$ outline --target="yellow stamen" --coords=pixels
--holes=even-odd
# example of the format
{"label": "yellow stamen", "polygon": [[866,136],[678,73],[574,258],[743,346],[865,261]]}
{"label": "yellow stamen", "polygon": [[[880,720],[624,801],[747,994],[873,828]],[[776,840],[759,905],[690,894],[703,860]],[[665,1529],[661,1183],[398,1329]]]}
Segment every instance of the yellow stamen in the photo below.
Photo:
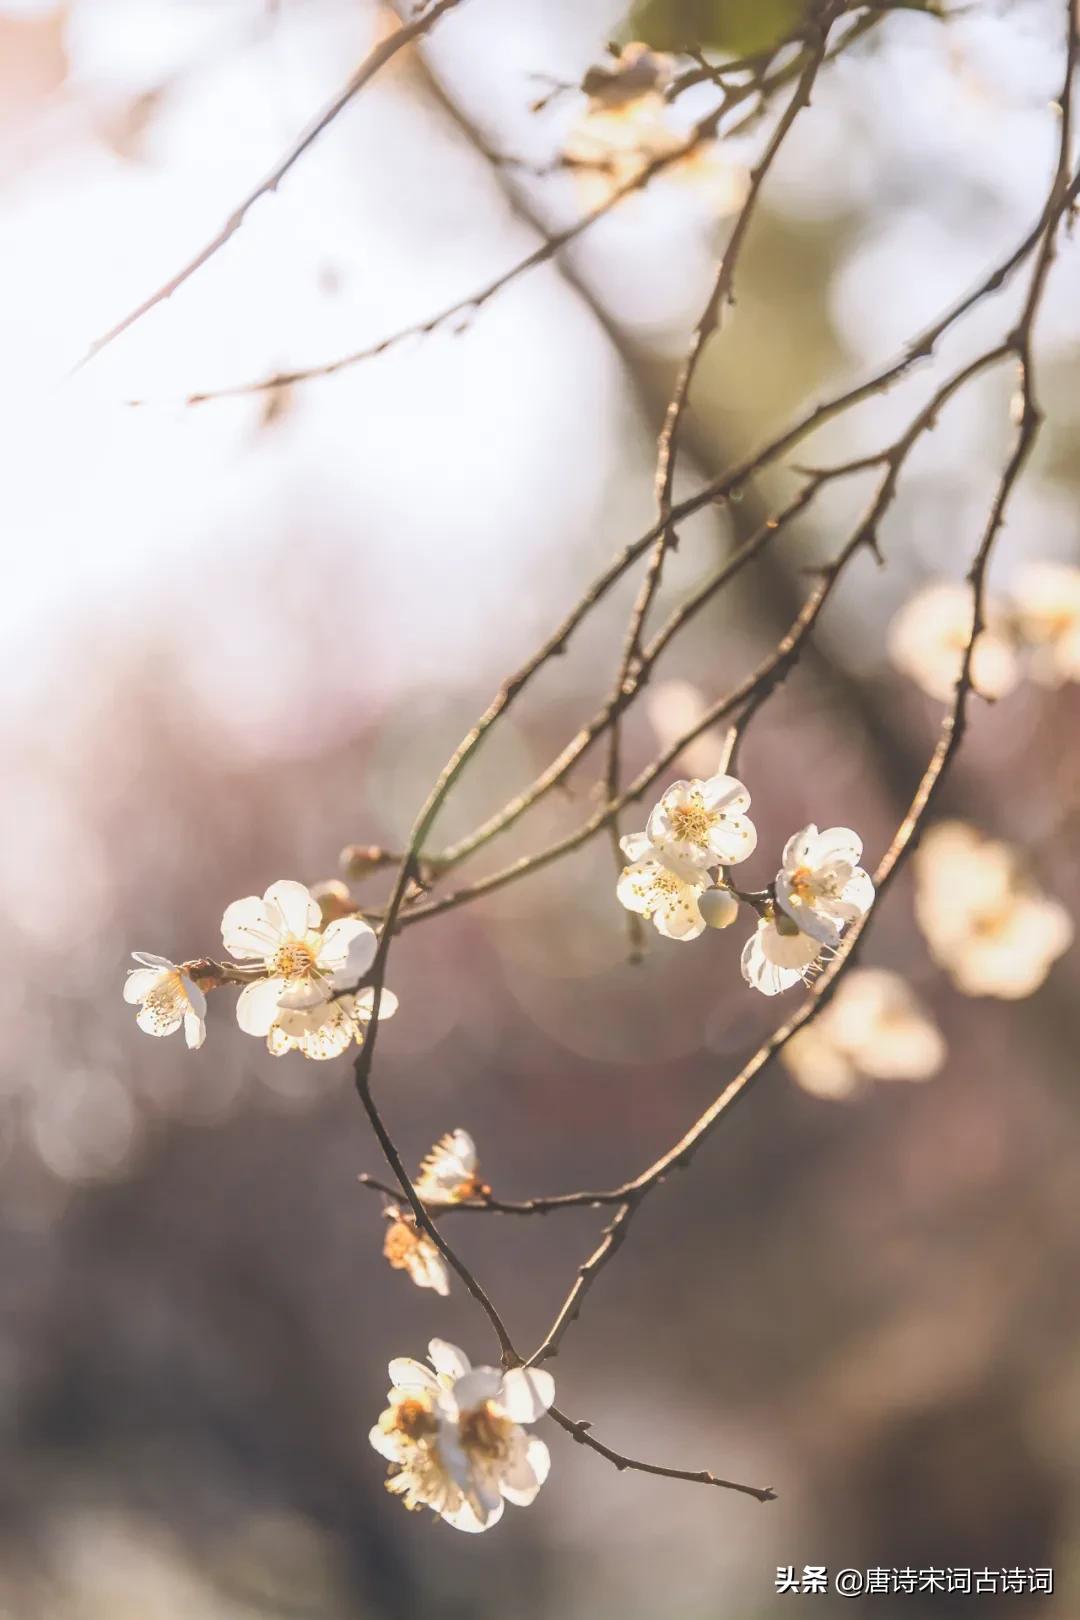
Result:
{"label": "yellow stamen", "polygon": [[311,976],[316,963],[316,951],[306,942],[298,940],[290,940],[279,947],[269,964],[269,977],[290,980],[302,979]]}

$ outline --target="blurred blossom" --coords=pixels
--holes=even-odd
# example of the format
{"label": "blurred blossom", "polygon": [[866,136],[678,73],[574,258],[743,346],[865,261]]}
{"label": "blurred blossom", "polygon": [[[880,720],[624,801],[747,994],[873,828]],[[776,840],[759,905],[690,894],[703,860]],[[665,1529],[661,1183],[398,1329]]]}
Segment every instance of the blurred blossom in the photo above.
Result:
{"label": "blurred blossom", "polygon": [[[646,714],[655,734],[660,751],[665,751],[683,735],[703,719],[707,705],[700,688],[687,680],[673,679],[647,687],[643,702]],[[706,778],[713,774],[723,746],[723,736],[717,727],[705,731],[684,747],[678,758],[691,776]]]}
{"label": "blurred blossom", "polygon": [[[46,1550],[51,1568],[48,1620],[196,1620],[273,1620],[289,1611],[287,1603],[279,1609],[274,1599],[292,1599],[288,1589],[274,1591],[283,1560],[282,1549],[290,1549],[290,1540],[285,1538],[264,1565],[264,1572],[250,1603],[232,1587],[217,1588],[207,1572],[205,1559],[186,1549],[178,1537],[148,1516],[108,1507],[88,1507],[55,1515],[48,1531]],[[316,1586],[316,1601],[324,1595]],[[20,1613],[44,1612],[25,1608]]]}
{"label": "blurred blossom", "polygon": [[[964,652],[971,633],[973,606],[971,589],[963,585],[945,581],[930,584],[903,605],[890,626],[888,643],[891,660],[930,696],[944,701],[951,697],[960,674]],[[987,613],[987,627],[977,638],[970,668],[975,689],[986,698],[1000,698],[1011,691],[1019,678],[1018,663],[1005,631],[1002,609],[991,605]]]}
{"label": "blurred blossom", "polygon": [[390,1224],[386,1230],[382,1252],[392,1268],[404,1270],[418,1288],[432,1290],[440,1296],[448,1296],[450,1289],[449,1268],[433,1241],[426,1233],[418,1229],[415,1219],[395,1206],[390,1206],[383,1212]]}
{"label": "blurred blossom", "polygon": [[888,969],[848,969],[824,1010],[782,1047],[781,1058],[802,1089],[822,1097],[844,1098],[855,1090],[861,1077],[884,1080],[924,1080],[941,1069],[946,1050],[943,1036],[904,978]]}
{"label": "blurred blossom", "polygon": [[92,1072],[75,1068],[53,1072],[47,1085],[34,1092],[29,1100],[29,1134],[43,1163],[61,1180],[75,1182],[108,1179],[127,1168],[138,1142],[138,1118],[135,1106],[124,1081],[107,1071]]}
{"label": "blurred blossom", "polygon": [[[566,138],[562,155],[574,173],[583,208],[590,211],[604,205],[612,195],[633,183],[654,161],[677,152],[687,144],[688,134],[678,127],[671,108],[659,93],[650,91],[614,106],[595,97]],[[683,157],[672,162],[656,180],[670,179],[690,189],[709,211],[720,217],[735,212],[745,199],[749,182],[745,167],[732,163],[716,140],[701,140]]]}
{"label": "blurred blossom", "polygon": [[1032,651],[1030,670],[1033,677],[1042,684],[1056,687],[1070,681],[1080,681],[1080,568],[1059,563],[1040,561],[1027,564],[1019,571],[1012,592],[1020,635]]}
{"label": "blurred blossom", "polygon": [[1070,947],[1075,929],[1066,907],[1042,894],[1023,874],[1021,852],[1004,843],[989,839],[967,824],[951,821],[935,825],[924,836],[915,856],[916,916],[935,960],[943,967],[956,987],[967,995],[1018,999],[1032,994],[1045,980],[1053,963]]}
{"label": "blurred blossom", "polygon": [[356,913],[359,909],[346,883],[336,878],[321,881],[312,885],[311,894],[319,906],[324,925]]}

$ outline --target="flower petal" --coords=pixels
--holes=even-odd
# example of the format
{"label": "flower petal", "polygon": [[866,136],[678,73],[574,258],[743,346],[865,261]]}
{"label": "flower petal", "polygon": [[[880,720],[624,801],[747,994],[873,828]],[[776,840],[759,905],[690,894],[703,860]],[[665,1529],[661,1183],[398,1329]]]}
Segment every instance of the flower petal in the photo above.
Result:
{"label": "flower petal", "polygon": [[693,784],[698,790],[708,809],[720,809],[731,815],[744,812],[750,808],[751,796],[743,783],[730,775],[719,774],[705,781]]}
{"label": "flower petal", "polygon": [[753,854],[757,846],[757,831],[753,822],[740,815],[729,815],[711,828],[708,837],[709,850],[723,864],[737,864]]}
{"label": "flower petal", "polygon": [[131,953],[133,959],[144,967],[173,971],[177,965],[169,959],[149,953],[135,951]]}
{"label": "flower petal", "polygon": [[471,1363],[463,1351],[453,1344],[438,1338],[434,1338],[429,1342],[428,1351],[429,1359],[438,1374],[457,1379],[462,1377],[471,1370]]}
{"label": "flower petal", "polygon": [[324,932],[317,960],[318,969],[332,977],[334,988],[342,988],[363,976],[371,966],[377,949],[377,938],[372,928],[362,919],[348,917],[332,922]]}
{"label": "flower petal", "polygon": [[398,1433],[392,1431],[388,1433],[377,1424],[370,1429],[368,1438],[371,1445],[378,1453],[391,1462],[398,1462],[402,1460],[403,1449],[402,1438]]}
{"label": "flower petal", "polygon": [[294,938],[303,938],[309,931],[320,928],[322,919],[320,907],[305,885],[292,880],[279,880],[266,890],[263,898],[268,916],[272,919],[280,919],[280,931]]}
{"label": "flower petal", "polygon": [[136,1021],[139,1028],[150,1035],[161,1037],[169,1035],[176,1031],[183,1023],[184,1009],[179,997],[174,1005],[167,1010],[159,1007],[149,1007],[145,1005],[140,1008]]}
{"label": "flower petal", "polygon": [[514,1447],[503,1473],[501,1487],[503,1496],[514,1505],[527,1506],[534,1500],[550,1470],[550,1455],[546,1444],[536,1436],[526,1436],[520,1432],[520,1443]]}
{"label": "flower petal", "polygon": [[845,885],[842,895],[843,902],[856,907],[860,914],[870,909],[875,899],[875,889],[873,881],[868,872],[860,867],[856,867],[849,882]]}
{"label": "flower petal", "polygon": [[256,896],[250,896],[230,904],[223,915],[221,928],[224,947],[237,960],[265,960],[275,952],[280,942],[280,930],[269,914],[263,900]]}
{"label": "flower petal", "polygon": [[278,1006],[283,1009],[298,1011],[311,1011],[330,1001],[330,987],[312,978],[305,978],[282,981],[283,987],[278,999]]}
{"label": "flower petal", "polygon": [[141,1001],[160,983],[167,970],[154,967],[129,970],[123,987],[123,1000],[131,1005]]}
{"label": "flower petal", "polygon": [[813,864],[818,865],[842,861],[855,868],[861,859],[863,846],[861,838],[853,830],[843,827],[831,827],[819,832],[812,852]]}
{"label": "flower petal", "polygon": [[185,1015],[183,1020],[186,1043],[189,1049],[196,1050],[200,1048],[205,1041],[206,1029],[205,1019],[195,1011],[189,1011]]}
{"label": "flower petal", "polygon": [[784,872],[779,872],[775,884],[777,903],[797,926],[800,931],[823,944],[835,947],[839,943],[840,933],[834,922],[824,912],[816,910],[814,906],[803,901],[794,893],[789,876]]}
{"label": "flower petal", "polygon": [[188,974],[180,973],[180,979],[192,1010],[200,1017],[205,1016],[207,1006],[205,994]]}
{"label": "flower petal", "polygon": [[455,1529],[469,1533],[480,1533],[494,1526],[502,1516],[503,1506],[501,1499],[498,1505],[487,1512],[484,1518],[480,1517],[468,1501],[464,1500],[456,1508],[443,1510],[440,1517]]}
{"label": "flower petal", "polygon": [[434,1373],[422,1363],[412,1358],[401,1357],[392,1359],[388,1366],[389,1376],[393,1387],[406,1393],[430,1393],[438,1390],[440,1386]]}
{"label": "flower petal", "polygon": [[[370,1022],[374,1003],[374,987],[368,987],[353,998],[357,1018],[363,1023]],[[378,1017],[380,1021],[390,1018],[396,1013],[399,1007],[399,1000],[395,993],[383,987],[380,994]]]}
{"label": "flower petal", "polygon": [[482,1366],[471,1369],[456,1379],[453,1392],[460,1411],[467,1411],[499,1396],[503,1378],[501,1372],[496,1368]]}
{"label": "flower petal", "polygon": [[793,871],[801,865],[808,864],[810,852],[818,836],[817,824],[809,824],[788,838],[782,853],[782,868],[786,871]]}
{"label": "flower petal", "polygon": [[505,1372],[498,1400],[508,1416],[518,1423],[534,1422],[549,1409],[555,1398],[554,1380],[550,1373],[538,1368],[522,1368],[518,1367]]}
{"label": "flower petal", "polygon": [[620,848],[627,857],[628,861],[632,863],[643,859],[654,853],[651,841],[646,831],[624,835],[620,841]]}
{"label": "flower petal", "polygon": [[279,998],[285,988],[286,981],[278,978],[256,980],[242,989],[238,998],[236,1009],[238,1025],[244,1032],[254,1036],[267,1036],[279,1010]]}

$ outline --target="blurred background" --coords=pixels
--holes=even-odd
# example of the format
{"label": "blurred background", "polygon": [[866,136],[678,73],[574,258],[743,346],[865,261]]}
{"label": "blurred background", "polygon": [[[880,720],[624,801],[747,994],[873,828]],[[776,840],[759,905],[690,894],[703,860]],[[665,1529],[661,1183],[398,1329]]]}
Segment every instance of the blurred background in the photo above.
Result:
{"label": "blurred background", "polygon": [[[359,96],[205,270],[74,379],[60,380],[85,347],[201,246],[396,17],[368,0],[0,0],[0,344],[3,726],[1,1155],[0,1612],[6,1620],[466,1620],[709,1620],[779,1614],[776,1566],[1056,1566],[1054,1597],[875,1597],[874,1614],[1026,1613],[1071,1620],[1080,1605],[1080,1532],[1076,1058],[1080,1021],[1075,951],[1029,1000],[962,999],[933,965],[913,921],[910,872],[881,905],[863,959],[903,973],[942,1028],[949,1055],[926,1084],[867,1086],[842,1103],[807,1095],[778,1064],[694,1163],[647,1204],[554,1365],[562,1406],[630,1454],[777,1488],[774,1505],[616,1471],[551,1428],[553,1476],[533,1507],[470,1539],[391,1500],[366,1433],[384,1402],[386,1360],[446,1336],[481,1361],[495,1352],[484,1319],[458,1287],[443,1301],[385,1266],[379,1204],[355,1179],[381,1168],[343,1062],[274,1059],[236,1028],[229,991],[212,998],[206,1047],[146,1040],[119,996],[129,950],[214,955],[224,905],[281,877],[332,878],[346,842],[399,844],[437,771],[501,679],[560,617],[611,553],[649,525],[655,431],[731,220],[694,186],[662,179],[465,320],[323,381],[188,408],[185,395],[342,355],[468,295],[582,212],[580,178],[548,167],[585,105],[575,91],[532,113],[550,80],[576,85],[613,38],[745,52],[788,24],[782,5],[652,3],[634,16],[605,0],[470,0]],[[1012,248],[1038,217],[1054,162],[1062,28],[1058,0],[983,1],[946,22],[900,10],[827,71],[774,172],[741,265],[737,309],[700,370],[679,487],[719,471],[813,398],[878,367]],[[599,841],[562,866],[401,935],[388,976],[403,1009],[380,1037],[376,1089],[410,1164],[459,1124],[476,1136],[486,1179],[505,1197],[619,1182],[675,1139],[790,1006],[752,995],[738,976],[741,927],[685,950],[650,933],[645,962],[630,967],[609,848]],[[958,399],[920,447],[882,536],[887,569],[861,556],[828,607],[815,648],[753,726],[740,761],[760,835],[751,880],[768,881],[784,838],[805,821],[854,825],[877,861],[934,744],[941,709],[887,664],[884,632],[899,604],[928,579],[964,576],[1009,440],[1009,377],[996,373]],[[942,808],[1018,845],[1042,886],[1074,908],[1080,890],[1078,692],[1024,684],[995,706],[981,704]],[[694,625],[626,726],[628,767],[646,763],[697,700],[721,694],[770,648],[868,494],[858,480],[840,487]],[[1065,240],[1038,334],[1047,429],[1012,506],[991,581],[1003,590],[1026,558],[1078,561],[1079,246]],[[602,700],[616,668],[631,579],[515,709],[439,823],[438,845],[468,830],[532,777]],[[543,1334],[602,1219],[581,1210],[536,1221],[455,1215],[451,1232],[524,1345]],[[1017,291],[983,305],[933,363],[821,436],[813,455],[857,456],[893,438],[942,375],[1007,331]],[[659,603],[670,606],[761,518],[768,479],[687,524]],[[575,825],[593,806],[597,759],[474,865],[480,872]],[[722,149],[736,188],[769,122]],[[376,907],[386,889],[377,876],[355,892]]]}

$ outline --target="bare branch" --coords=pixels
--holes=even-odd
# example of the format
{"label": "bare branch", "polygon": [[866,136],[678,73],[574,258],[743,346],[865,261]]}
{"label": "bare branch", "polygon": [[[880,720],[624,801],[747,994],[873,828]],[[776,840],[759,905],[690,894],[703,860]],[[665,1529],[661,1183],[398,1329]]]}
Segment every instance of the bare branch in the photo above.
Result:
{"label": "bare branch", "polygon": [[72,375],[82,368],[159,304],[166,301],[220,251],[242,226],[247,215],[256,202],[276,189],[297,161],[354,98],[401,49],[425,35],[445,13],[460,4],[462,0],[436,0],[430,8],[377,45],[333,98],[306,127],[288,150],[228,218],[217,234],[189,261],[167,281],[120,321],[93,342],[72,369]]}

